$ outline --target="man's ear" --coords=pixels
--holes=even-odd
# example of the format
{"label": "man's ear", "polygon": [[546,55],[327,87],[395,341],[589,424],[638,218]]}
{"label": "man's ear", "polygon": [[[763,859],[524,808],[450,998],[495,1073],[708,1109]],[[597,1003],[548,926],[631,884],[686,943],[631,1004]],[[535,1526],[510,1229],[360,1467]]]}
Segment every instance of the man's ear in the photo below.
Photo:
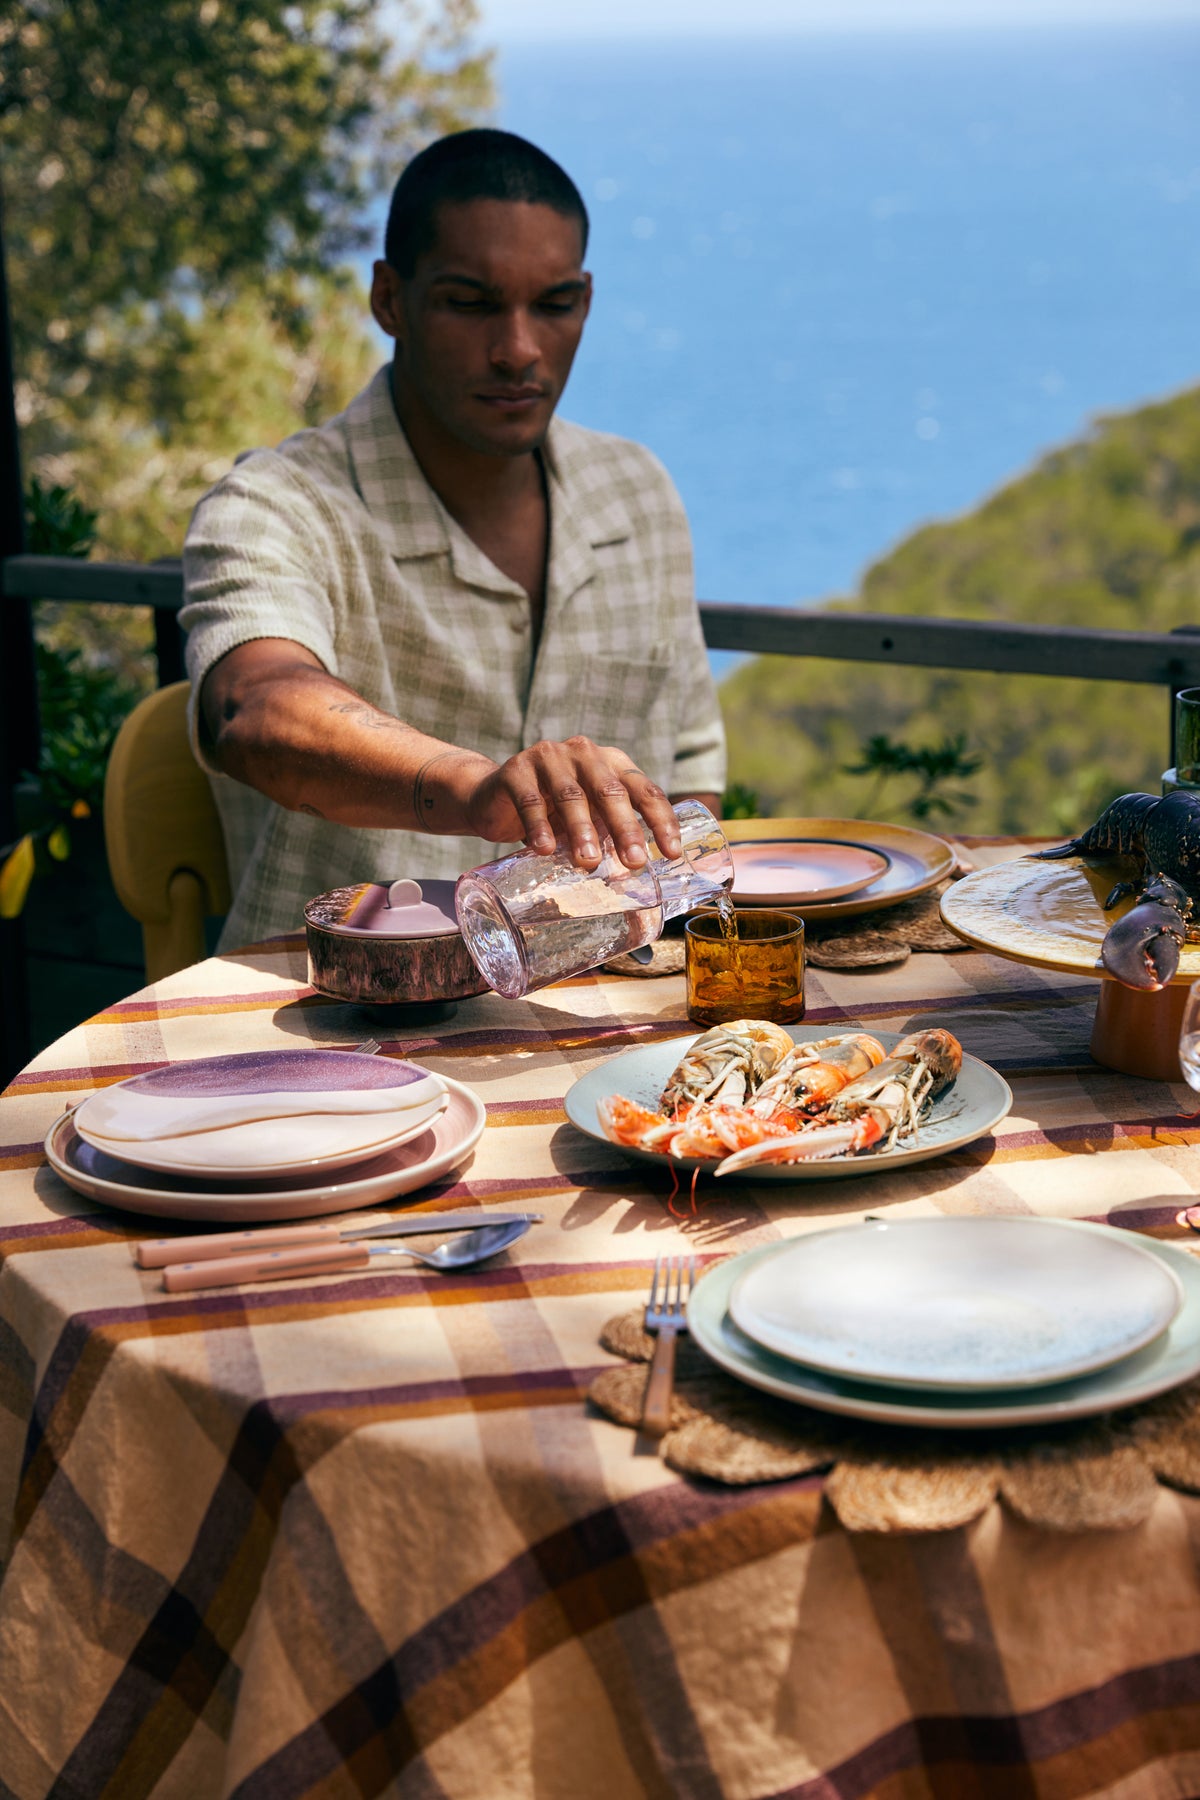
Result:
{"label": "man's ear", "polygon": [[373,265],[370,299],[371,312],[376,322],[387,335],[395,339],[401,338],[403,322],[403,311],[401,295],[401,278],[393,267],[384,260],[376,260]]}

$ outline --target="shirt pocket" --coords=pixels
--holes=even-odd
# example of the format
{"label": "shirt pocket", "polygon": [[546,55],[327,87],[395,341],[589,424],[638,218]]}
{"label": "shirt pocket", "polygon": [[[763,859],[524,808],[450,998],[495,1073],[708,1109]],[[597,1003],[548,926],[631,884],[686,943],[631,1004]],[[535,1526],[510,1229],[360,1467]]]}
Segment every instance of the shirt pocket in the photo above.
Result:
{"label": "shirt pocket", "polygon": [[528,716],[526,743],[584,735],[601,745],[615,745],[627,752],[644,772],[666,789],[671,786],[678,726],[678,702],[674,677],[674,655],[668,646],[656,643],[635,659],[580,653],[577,671],[561,673],[552,681],[537,684]]}

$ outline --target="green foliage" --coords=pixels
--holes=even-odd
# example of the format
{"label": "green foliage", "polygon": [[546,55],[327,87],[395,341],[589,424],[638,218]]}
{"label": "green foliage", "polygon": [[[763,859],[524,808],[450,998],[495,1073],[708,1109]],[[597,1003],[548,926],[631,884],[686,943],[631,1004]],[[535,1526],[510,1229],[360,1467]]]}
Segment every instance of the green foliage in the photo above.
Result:
{"label": "green foliage", "polygon": [[[98,809],[102,799],[104,774],[111,745],[120,724],[140,696],[140,689],[111,667],[89,662],[79,647],[52,645],[38,638],[36,659],[42,746],[37,777],[53,856],[62,861],[61,819]],[[31,553],[86,557],[94,539],[97,512],[83,505],[65,486],[44,487],[35,477],[30,483],[26,501],[27,538]]]}
{"label": "green foliage", "polygon": [[[90,663],[78,646],[53,646],[39,639],[35,647],[42,743],[37,772],[32,776],[37,824],[0,852],[0,917],[18,916],[37,871],[68,858],[71,846],[69,821],[87,818],[101,808],[108,757],[122,721],[140,696],[139,687],[111,667]],[[34,477],[26,496],[27,542],[32,553],[61,556],[86,556],[94,538],[96,514],[62,485],[46,488]]]}
{"label": "green foliage", "polygon": [[[1167,694],[1137,685],[765,657],[738,667],[721,686],[731,748],[731,777],[758,789],[767,808],[779,816],[870,816],[862,777],[846,771],[863,757],[858,721],[869,718],[878,735],[910,745],[961,741],[982,762],[972,774],[970,828],[981,833],[1073,833],[1092,821],[1109,799],[1129,789],[1156,791],[1168,757]],[[1158,631],[1200,622],[1200,395],[1199,389],[1100,423],[1081,442],[1057,451],[963,518],[921,529],[868,571],[859,598],[832,604],[843,609]]]}
{"label": "green foliage", "polygon": [[893,776],[917,776],[918,786],[902,804],[908,815],[921,823],[940,815],[950,819],[956,812],[975,805],[975,796],[962,790],[946,791],[942,785],[945,781],[967,779],[981,768],[983,757],[967,755],[964,732],[952,738],[944,738],[940,745],[916,748],[893,740],[885,734],[874,735],[862,746],[860,762],[846,766],[845,773],[874,775],[875,781],[862,809],[868,817],[880,817],[884,792]]}
{"label": "green foliage", "polygon": [[[423,141],[477,120],[491,104],[490,62],[471,48],[474,0],[75,0],[0,0],[0,143],[22,441],[26,465],[47,485],[69,488],[98,513],[97,549],[139,561],[177,553],[192,507],[241,450],[272,442],[343,407],[381,359],[360,287],[336,260],[363,241],[363,211]],[[149,644],[149,619],[114,610],[49,614],[61,637],[94,657],[114,653],[131,674]]]}
{"label": "green foliage", "polygon": [[45,811],[56,819],[71,816],[79,801],[96,811],[102,802],[104,777],[111,746],[123,720],[141,695],[114,670],[89,665],[79,649],[52,650],[40,643],[36,647],[42,731],[42,749],[38,772]]}
{"label": "green foliage", "polygon": [[465,42],[477,16],[470,0],[343,0],[0,0],[0,153],[5,168],[8,244],[19,370],[37,389],[76,399],[81,392],[121,391],[124,371],[111,357],[113,330],[163,308],[226,303],[249,280],[266,291],[298,342],[311,324],[301,281],[319,275],[364,238],[360,222],[369,199],[386,185],[422,140],[474,118],[490,101],[489,59],[470,53]]}
{"label": "green foliage", "polygon": [[727,820],[754,818],[763,816],[758,793],[741,782],[734,782],[726,788],[722,798],[722,817]]}
{"label": "green foliage", "polygon": [[86,557],[94,544],[97,511],[84,505],[67,486],[59,484],[46,488],[35,475],[29,485],[26,497],[26,549],[29,554]]}

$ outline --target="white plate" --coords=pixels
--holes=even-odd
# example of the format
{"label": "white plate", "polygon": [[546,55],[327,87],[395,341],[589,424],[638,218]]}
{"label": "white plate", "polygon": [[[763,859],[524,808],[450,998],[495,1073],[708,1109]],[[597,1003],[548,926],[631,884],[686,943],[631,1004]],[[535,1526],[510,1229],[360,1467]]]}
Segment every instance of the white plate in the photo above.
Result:
{"label": "white plate", "polygon": [[443,1079],[417,1064],[364,1053],[307,1046],[233,1053],[192,1059],[145,1071],[92,1093],[74,1112],[78,1135],[106,1154],[141,1167],[208,1178],[255,1179],[345,1165],[404,1143],[435,1116],[445,1099]]}
{"label": "white plate", "polygon": [[[1010,1110],[1013,1096],[1005,1080],[987,1064],[965,1053],[958,1080],[934,1102],[914,1141],[893,1150],[812,1163],[753,1165],[720,1180],[788,1183],[866,1175],[915,1164],[970,1143],[993,1128]],[[567,1094],[564,1105],[571,1122],[599,1142],[612,1144],[598,1121],[597,1103],[614,1095],[622,1095],[653,1110],[673,1068],[699,1033],[621,1053],[577,1080]],[[716,1165],[712,1160],[671,1158],[666,1153],[612,1145],[627,1155],[674,1170],[696,1169],[712,1173]],[[789,1028],[795,1043],[869,1028],[848,1023],[840,1027]],[[901,1040],[900,1034],[870,1031],[888,1050]]]}
{"label": "white plate", "polygon": [[[898,1390],[855,1381],[792,1363],[759,1346],[737,1328],[727,1312],[731,1290],[744,1271],[790,1247],[774,1244],[730,1258],[710,1270],[695,1286],[688,1302],[688,1326],[698,1346],[730,1374],[761,1390],[824,1411],[886,1423],[959,1428],[1023,1425],[1090,1416],[1144,1401],[1200,1374],[1200,1260],[1166,1243],[1140,1238],[1146,1251],[1180,1276],[1186,1301],[1168,1330],[1143,1349],[1090,1375],[1037,1388],[964,1393],[958,1390]],[[1078,1234],[1107,1234],[1113,1228],[1073,1221],[1055,1222]]]}
{"label": "white plate", "polygon": [[438,1089],[423,1105],[400,1112],[355,1114],[315,1113],[247,1123],[151,1141],[109,1138],[89,1130],[78,1108],[74,1120],[78,1137],[108,1156],[142,1169],[209,1179],[240,1180],[274,1178],[334,1170],[401,1146],[424,1130],[446,1107],[446,1094],[439,1077]]}
{"label": "white plate", "polygon": [[743,1273],[730,1293],[729,1314],[739,1329],[761,1346],[795,1362],[876,1384],[943,1389],[1016,1389],[1066,1380],[1109,1365],[1150,1343],[1168,1327],[1185,1301],[1179,1276],[1126,1232],[1082,1237],[1055,1219],[967,1216],[871,1222],[807,1234]]}
{"label": "white plate", "polygon": [[448,1107],[432,1124],[406,1144],[340,1172],[332,1179],[323,1172],[291,1177],[285,1186],[269,1180],[237,1183],[199,1182],[180,1176],[153,1174],[94,1150],[75,1133],[71,1113],[61,1115],[47,1133],[45,1148],[51,1167],[72,1189],[101,1204],[143,1214],[217,1223],[296,1219],[364,1208],[417,1190],[463,1164],[482,1133],[486,1118],[483,1104],[469,1088],[446,1076]]}

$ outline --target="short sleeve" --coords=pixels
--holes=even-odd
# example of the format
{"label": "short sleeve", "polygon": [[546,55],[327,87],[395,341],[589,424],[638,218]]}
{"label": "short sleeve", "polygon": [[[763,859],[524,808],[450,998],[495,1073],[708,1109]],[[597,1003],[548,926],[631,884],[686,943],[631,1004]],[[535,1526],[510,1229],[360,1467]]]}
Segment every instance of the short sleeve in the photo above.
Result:
{"label": "short sleeve", "polygon": [[205,496],[195,511],[185,541],[183,559],[185,601],[179,619],[187,635],[186,662],[192,686],[189,719],[193,750],[204,767],[216,774],[199,732],[198,696],[205,676],[222,657],[241,644],[263,638],[289,639],[305,647],[333,674],[338,674],[333,600],[334,564],[319,505],[279,455],[260,451],[243,460]]}

